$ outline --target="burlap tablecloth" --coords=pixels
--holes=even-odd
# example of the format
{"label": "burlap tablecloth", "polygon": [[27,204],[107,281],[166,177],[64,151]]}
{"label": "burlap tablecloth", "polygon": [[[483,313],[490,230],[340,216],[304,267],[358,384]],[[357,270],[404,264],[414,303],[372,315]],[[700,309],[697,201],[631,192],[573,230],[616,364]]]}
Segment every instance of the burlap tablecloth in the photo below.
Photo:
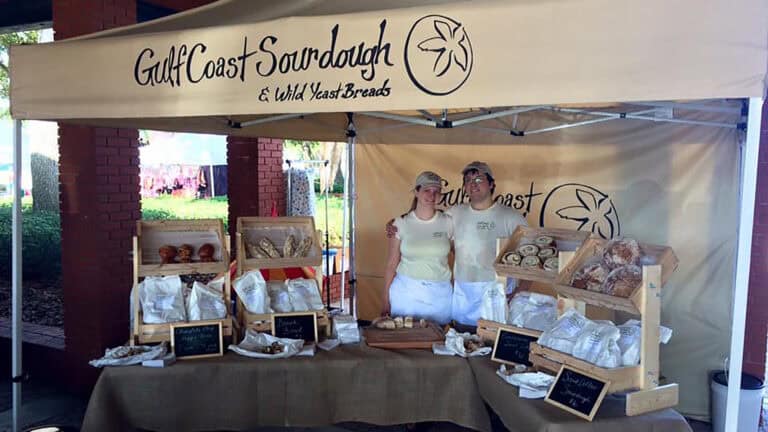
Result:
{"label": "burlap tablecloth", "polygon": [[671,409],[663,410],[638,416],[628,417],[624,416],[624,405],[622,401],[606,398],[591,423],[583,419],[564,411],[541,400],[522,399],[518,397],[518,389],[502,380],[496,374],[499,364],[491,361],[486,357],[468,359],[475,376],[478,388],[483,398],[511,432],[663,432],[691,432],[691,428],[680,414]]}
{"label": "burlap tablecloth", "polygon": [[180,361],[170,367],[157,369],[138,366],[105,368],[93,390],[83,425],[82,431],[106,432],[129,431],[137,428],[158,431],[246,430],[261,426],[319,426],[351,421],[383,425],[428,421],[445,421],[481,431],[490,431],[490,420],[469,365],[463,358],[436,356],[425,350],[388,351],[355,345],[338,347],[330,352],[319,351],[315,357],[297,357],[281,360],[264,360],[248,358],[229,353],[220,358]]}

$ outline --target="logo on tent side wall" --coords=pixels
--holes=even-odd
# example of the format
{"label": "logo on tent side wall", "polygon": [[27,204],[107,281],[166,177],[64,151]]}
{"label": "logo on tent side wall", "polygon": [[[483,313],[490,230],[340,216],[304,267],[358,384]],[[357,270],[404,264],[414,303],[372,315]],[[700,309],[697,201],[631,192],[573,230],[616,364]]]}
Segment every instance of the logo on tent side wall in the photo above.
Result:
{"label": "logo on tent side wall", "polygon": [[[535,183],[531,182],[528,192],[522,193],[499,193],[494,197],[494,201],[502,205],[514,208],[527,218],[541,203],[539,215],[539,226],[548,227],[556,227],[591,232],[605,239],[610,239],[621,235],[621,227],[618,213],[610,196],[591,186],[577,183],[569,183],[558,185],[547,193],[536,190]],[[448,189],[449,182],[444,180],[444,191],[438,205],[447,207],[462,204],[469,202],[469,198],[462,188]]]}
{"label": "logo on tent side wall", "polygon": [[605,239],[610,239],[620,235],[620,223],[618,213],[612,201],[608,195],[591,186],[575,183],[570,183],[557,186],[547,195],[542,205],[539,222],[541,226],[573,226],[573,229],[591,232],[600,236]]}
{"label": "logo on tent side wall", "polygon": [[428,94],[438,96],[447,95],[459,89],[467,80],[472,71],[473,61],[473,52],[471,43],[465,28],[460,22],[443,15],[427,15],[416,21],[410,30],[406,39],[404,56],[407,73],[412,82],[421,90]]}

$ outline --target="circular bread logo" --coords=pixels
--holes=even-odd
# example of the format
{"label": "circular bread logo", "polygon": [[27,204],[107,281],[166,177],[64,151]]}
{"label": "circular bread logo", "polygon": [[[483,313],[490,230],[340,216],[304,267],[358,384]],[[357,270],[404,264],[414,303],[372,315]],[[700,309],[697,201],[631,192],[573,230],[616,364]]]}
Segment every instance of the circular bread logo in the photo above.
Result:
{"label": "circular bread logo", "polygon": [[614,204],[608,195],[591,186],[581,184],[571,183],[561,185],[553,189],[547,196],[543,203],[540,215],[540,226],[568,226],[572,229],[591,232],[605,239],[610,239],[621,234],[619,216]]}
{"label": "circular bread logo", "polygon": [[467,80],[471,72],[473,64],[473,53],[468,34],[462,24],[451,18],[441,15],[427,15],[416,21],[410,31],[406,40],[404,57],[407,72],[411,80],[416,86],[427,94],[440,96],[449,94],[460,88]]}

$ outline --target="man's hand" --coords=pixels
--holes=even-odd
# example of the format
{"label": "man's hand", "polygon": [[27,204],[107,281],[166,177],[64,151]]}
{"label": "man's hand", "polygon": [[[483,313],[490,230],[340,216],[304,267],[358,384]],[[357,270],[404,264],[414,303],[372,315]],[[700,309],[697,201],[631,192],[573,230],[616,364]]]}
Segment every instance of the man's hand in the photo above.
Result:
{"label": "man's hand", "polygon": [[391,239],[391,238],[395,237],[398,231],[397,227],[393,225],[394,219],[392,219],[387,222],[385,229],[386,233],[386,237]]}

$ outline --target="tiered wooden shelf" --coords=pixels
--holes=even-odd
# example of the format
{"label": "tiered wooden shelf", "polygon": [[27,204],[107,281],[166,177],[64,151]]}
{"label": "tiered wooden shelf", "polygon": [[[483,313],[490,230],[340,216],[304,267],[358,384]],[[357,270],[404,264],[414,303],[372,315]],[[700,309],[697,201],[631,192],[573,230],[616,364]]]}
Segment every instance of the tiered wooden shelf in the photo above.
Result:
{"label": "tiered wooden shelf", "polygon": [[498,275],[506,276],[524,280],[546,283],[550,284],[554,282],[557,276],[557,272],[549,271],[539,268],[528,268],[517,265],[503,264],[502,259],[507,252],[515,252],[519,246],[533,242],[536,237],[547,236],[554,238],[558,251],[577,251],[589,237],[589,233],[571,230],[538,228],[523,226],[518,226],[510,237],[502,243],[497,257],[494,263],[494,267]]}
{"label": "tiered wooden shelf", "polygon": [[[231,282],[229,276],[229,265],[228,236],[225,235],[222,221],[218,219],[208,219],[204,220],[175,220],[137,221],[137,234],[133,239],[133,258],[134,262],[133,319],[131,342],[140,344],[170,341],[170,323],[158,324],[144,324],[140,305],[138,287],[140,278],[152,276],[188,275],[193,274],[225,274],[224,293],[224,300],[227,307],[227,316],[221,320],[223,336],[233,336],[233,321],[230,313],[231,305]],[[192,263],[181,263],[163,264],[158,253],[159,248],[164,245],[171,245],[177,247],[183,244],[191,244],[195,249]],[[214,246],[214,262],[200,262],[197,252],[202,245],[207,243]]]}
{"label": "tiered wooden shelf", "polygon": [[[642,283],[628,299],[576,288],[570,285],[573,275],[589,260],[602,253],[608,241],[592,237],[585,240],[575,252],[564,252],[561,248],[559,273],[549,280],[558,296],[558,304],[566,304],[583,312],[585,304],[612,310],[627,312],[641,317],[641,358],[638,366],[611,368],[602,368],[564,353],[532,343],[529,360],[536,368],[557,374],[563,364],[611,382],[609,393],[626,393],[625,413],[628,417],[678,405],[678,384],[659,385],[659,351],[661,299],[661,290],[678,266],[678,259],[670,247],[640,243],[643,256],[641,260],[642,274]],[[543,282],[540,274],[532,274],[505,268],[510,266],[499,267],[500,259],[507,250],[503,249],[497,258],[497,273],[522,279]],[[550,230],[527,228],[526,236],[548,235],[558,238]],[[509,249],[516,247],[514,236],[507,241]]]}
{"label": "tiered wooden shelf", "polygon": [[[237,219],[236,240],[236,246],[238,254],[237,267],[237,273],[238,277],[249,271],[265,269],[296,267],[313,267],[316,273],[319,293],[322,282],[322,252],[320,239],[312,217],[241,217]],[[268,238],[282,255],[287,235],[293,235],[298,242],[307,237],[312,238],[312,245],[308,254],[304,257],[255,258],[248,252],[246,242],[256,246],[262,237]],[[237,321],[240,327],[244,330],[249,328],[261,332],[271,331],[272,314],[256,314],[248,312],[240,298],[237,302]],[[327,309],[312,311],[317,313],[318,328],[323,329],[326,336],[330,336],[331,328],[329,315]]]}
{"label": "tiered wooden shelf", "polygon": [[[605,239],[591,238],[586,241],[571,260],[560,271],[554,281],[554,288],[559,296],[579,301],[596,306],[641,315],[640,306],[640,295],[642,290],[638,288],[629,298],[623,298],[577,288],[570,286],[573,275],[591,258],[601,253],[607,243]],[[668,247],[640,243],[640,247],[644,255],[642,264],[646,266],[659,265],[661,269],[659,288],[664,285],[677,268],[678,260],[672,249]]]}

